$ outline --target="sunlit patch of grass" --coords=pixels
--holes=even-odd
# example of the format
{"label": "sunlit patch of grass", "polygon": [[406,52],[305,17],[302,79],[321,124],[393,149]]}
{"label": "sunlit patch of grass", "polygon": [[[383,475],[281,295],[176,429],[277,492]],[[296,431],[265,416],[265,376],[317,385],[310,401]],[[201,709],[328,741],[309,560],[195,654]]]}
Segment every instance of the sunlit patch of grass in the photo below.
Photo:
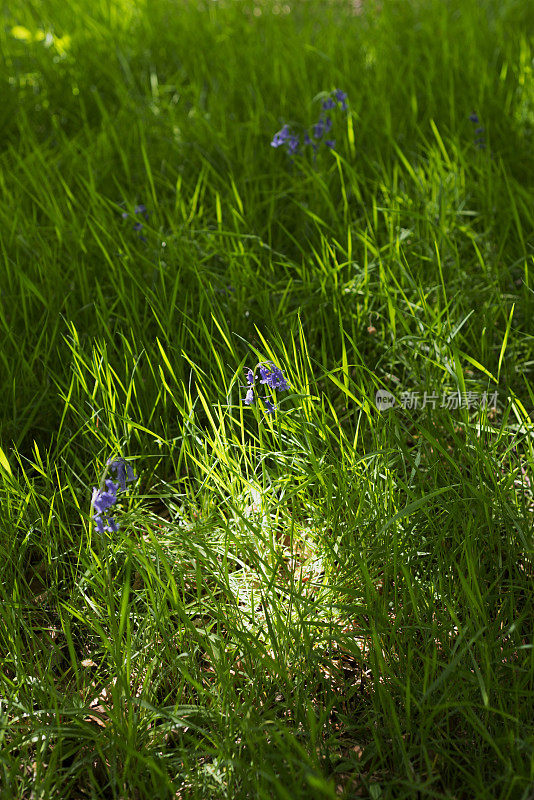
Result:
{"label": "sunlit patch of grass", "polygon": [[[1,32],[4,134],[0,148],[0,696],[0,797],[323,798],[527,798],[532,781],[533,390],[532,191],[523,178],[532,171],[531,8],[514,2],[258,2],[49,3],[11,5]],[[269,144],[284,123],[305,131],[336,86],[348,93],[348,112],[336,121],[335,148],[321,148],[316,159],[291,157]],[[100,486],[109,459],[125,459],[140,479],[116,495],[111,531],[95,526],[92,489]],[[399,400],[406,393],[498,397],[478,406],[407,408]],[[255,383],[252,404],[247,370],[271,361],[289,382]],[[397,402],[389,411],[377,408],[376,390],[390,390]]]}

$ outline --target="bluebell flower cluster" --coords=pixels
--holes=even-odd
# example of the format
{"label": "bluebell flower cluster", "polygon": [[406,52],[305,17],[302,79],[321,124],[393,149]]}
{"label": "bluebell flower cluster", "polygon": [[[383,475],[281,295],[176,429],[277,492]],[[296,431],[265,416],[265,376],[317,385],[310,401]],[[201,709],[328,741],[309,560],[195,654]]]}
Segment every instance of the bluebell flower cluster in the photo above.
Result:
{"label": "bluebell flower cluster", "polygon": [[119,526],[111,516],[108,516],[109,509],[116,504],[118,487],[112,480],[107,479],[105,482],[106,489],[101,489],[93,488],[92,493],[92,506],[97,512],[92,516],[99,534],[105,531],[116,532]]}
{"label": "bluebell flower cluster", "polygon": [[474,142],[476,149],[485,149],[486,145],[484,135],[484,128],[480,125],[480,121],[477,113],[473,111],[469,116],[469,119],[473,125],[479,126],[475,128],[475,133],[476,137]]}
{"label": "bluebell flower cluster", "polygon": [[108,532],[115,532],[120,528],[113,517],[109,516],[109,510],[117,503],[117,493],[119,489],[126,490],[126,483],[137,480],[132,468],[123,458],[109,459],[106,465],[117,473],[117,484],[107,478],[99,489],[93,487],[92,494],[91,507],[97,511],[93,516],[96,528],[99,533]]}
{"label": "bluebell flower cluster", "polygon": [[[134,207],[134,215],[141,215],[145,220],[148,219],[148,212],[145,204],[139,204]],[[139,220],[134,223],[133,228],[140,236],[143,241],[146,241],[145,237],[140,234],[143,229],[143,223]],[[128,212],[124,211],[121,215],[123,219],[130,218]]]}
{"label": "bluebell flower cluster", "polygon": [[302,138],[302,146],[299,136],[292,132],[287,123],[274,136],[270,144],[275,148],[285,147],[289,156],[293,156],[302,153],[301,148],[311,147],[315,156],[319,146],[323,144],[330,149],[335,148],[335,139],[328,136],[333,126],[332,118],[327,112],[340,108],[344,112],[348,111],[347,95],[344,91],[337,89],[322,101],[322,110],[318,121],[313,125],[309,131],[305,131]]}
{"label": "bluebell flower cluster", "polygon": [[[243,402],[247,405],[253,405],[255,398],[255,391],[256,373],[259,372],[259,383],[279,391],[289,391],[290,387],[281,369],[275,366],[273,362],[268,362],[264,363],[259,363],[254,370],[247,368],[246,379],[248,388]],[[273,404],[270,398],[267,396],[263,398],[262,397],[267,413],[273,414],[277,407]]]}
{"label": "bluebell flower cluster", "polygon": [[117,480],[121,489],[125,491],[127,482],[132,482],[136,480],[132,466],[122,458],[116,459],[108,459],[107,464],[108,467],[117,473]]}

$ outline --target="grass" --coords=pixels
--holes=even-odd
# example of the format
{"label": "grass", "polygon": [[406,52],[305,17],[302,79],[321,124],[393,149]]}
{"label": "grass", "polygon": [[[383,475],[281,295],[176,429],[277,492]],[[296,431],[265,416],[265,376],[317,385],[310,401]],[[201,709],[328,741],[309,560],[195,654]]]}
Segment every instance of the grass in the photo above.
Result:
{"label": "grass", "polygon": [[[521,0],[327,2],[119,0],[16,2],[4,7],[1,48],[0,265],[0,798],[87,798],[422,798],[530,800],[534,788],[533,341],[534,8]],[[268,143],[285,122],[300,131],[316,122],[324,95],[339,87],[348,93],[350,111],[334,116],[335,149],[291,158]],[[108,459],[121,456],[132,465],[139,479],[117,498],[118,532],[99,534],[91,517],[91,490],[101,482]],[[261,403],[244,406],[245,370],[268,360],[280,366],[291,384],[270,416]],[[441,398],[469,392],[494,398],[486,404],[445,408]],[[438,398],[421,409],[400,400],[407,391]],[[392,391],[398,401],[391,410],[377,408],[376,390]],[[478,114],[485,147],[476,147],[472,111]]]}

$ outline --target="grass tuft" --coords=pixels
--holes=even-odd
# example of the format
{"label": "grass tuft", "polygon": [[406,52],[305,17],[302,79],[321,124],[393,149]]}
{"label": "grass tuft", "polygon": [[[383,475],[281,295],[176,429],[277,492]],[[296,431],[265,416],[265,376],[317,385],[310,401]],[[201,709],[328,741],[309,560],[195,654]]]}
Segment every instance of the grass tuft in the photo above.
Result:
{"label": "grass tuft", "polygon": [[[370,0],[221,0],[72,3],[11,3],[0,34],[3,136],[0,157],[0,800],[11,798],[228,798],[395,798],[529,800],[534,780],[533,328],[532,136],[534,127],[533,7],[517,0],[377,2]],[[337,107],[329,144],[304,148],[304,132],[318,140],[339,89],[347,93],[347,110]],[[245,403],[248,370],[269,363],[276,368],[262,384],[256,369],[253,403]]]}

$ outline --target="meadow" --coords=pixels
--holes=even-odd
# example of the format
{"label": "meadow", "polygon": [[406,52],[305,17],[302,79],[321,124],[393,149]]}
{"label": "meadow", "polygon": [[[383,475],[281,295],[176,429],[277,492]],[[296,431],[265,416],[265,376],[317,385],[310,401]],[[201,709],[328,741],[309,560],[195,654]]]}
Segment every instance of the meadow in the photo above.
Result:
{"label": "meadow", "polygon": [[519,0],[16,0],[3,6],[0,46],[0,336],[0,800],[320,799],[531,800],[534,796],[534,229],[534,4]]}

